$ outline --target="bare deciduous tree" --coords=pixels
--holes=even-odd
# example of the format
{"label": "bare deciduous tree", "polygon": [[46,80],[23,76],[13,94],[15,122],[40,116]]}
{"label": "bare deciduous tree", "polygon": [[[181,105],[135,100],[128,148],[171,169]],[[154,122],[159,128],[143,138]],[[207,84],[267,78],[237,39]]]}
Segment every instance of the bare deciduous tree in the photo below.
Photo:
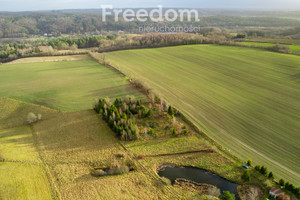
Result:
{"label": "bare deciduous tree", "polygon": [[30,125],[31,124],[37,121],[38,120],[37,116],[33,113],[32,112],[28,114],[27,117],[27,121]]}

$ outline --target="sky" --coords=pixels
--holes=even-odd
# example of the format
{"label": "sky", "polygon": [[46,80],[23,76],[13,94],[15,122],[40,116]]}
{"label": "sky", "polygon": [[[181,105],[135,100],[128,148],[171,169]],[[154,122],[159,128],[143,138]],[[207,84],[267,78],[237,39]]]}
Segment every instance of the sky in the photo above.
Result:
{"label": "sky", "polygon": [[101,5],[113,5],[114,8],[141,8],[156,7],[159,5],[166,7],[179,8],[177,7],[186,8],[200,8],[223,9],[240,9],[273,10],[300,10],[300,0],[0,0],[0,11],[25,11],[48,10],[71,9],[101,9]]}

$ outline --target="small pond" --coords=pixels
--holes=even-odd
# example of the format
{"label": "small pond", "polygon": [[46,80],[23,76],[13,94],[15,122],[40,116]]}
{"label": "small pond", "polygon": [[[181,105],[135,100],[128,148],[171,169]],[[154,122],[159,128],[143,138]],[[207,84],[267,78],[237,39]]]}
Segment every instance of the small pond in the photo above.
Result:
{"label": "small pond", "polygon": [[165,177],[171,180],[173,185],[175,179],[179,178],[183,178],[189,180],[199,183],[203,183],[213,185],[217,187],[221,190],[221,192],[225,191],[229,191],[234,194],[235,194],[237,200],[238,198],[239,200],[237,193],[237,188],[238,184],[233,183],[219,176],[205,170],[199,168],[191,167],[182,167],[164,166],[158,171],[158,175],[162,177]]}

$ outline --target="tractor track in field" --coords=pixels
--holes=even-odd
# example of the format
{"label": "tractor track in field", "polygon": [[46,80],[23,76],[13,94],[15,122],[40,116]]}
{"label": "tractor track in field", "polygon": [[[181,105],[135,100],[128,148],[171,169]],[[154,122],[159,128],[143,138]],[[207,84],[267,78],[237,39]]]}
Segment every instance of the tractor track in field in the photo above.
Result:
{"label": "tractor track in field", "polygon": [[180,155],[191,154],[204,152],[205,153],[215,153],[216,151],[212,149],[202,149],[204,150],[199,150],[189,151],[174,153],[159,154],[151,155],[144,155],[145,158],[150,157],[162,157],[167,156]]}

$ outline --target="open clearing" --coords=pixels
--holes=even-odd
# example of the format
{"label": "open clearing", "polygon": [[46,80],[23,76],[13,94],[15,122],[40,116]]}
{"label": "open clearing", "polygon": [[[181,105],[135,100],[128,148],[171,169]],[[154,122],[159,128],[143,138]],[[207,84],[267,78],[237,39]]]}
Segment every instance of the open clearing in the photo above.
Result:
{"label": "open clearing", "polygon": [[[117,73],[112,69],[102,66],[87,56],[69,56],[65,57],[53,57],[53,59],[64,59],[68,60],[73,59],[79,59],[79,60],[48,62],[44,62],[24,63],[0,65],[0,97],[8,97],[45,106],[51,108],[63,111],[78,111],[92,108],[95,99],[101,97],[103,98],[108,97],[112,98],[123,97],[126,95],[133,95],[138,97],[142,97],[141,93],[131,87],[130,83],[121,75]],[[39,61],[46,58],[30,58],[31,62],[35,59]]]}
{"label": "open clearing", "polygon": [[170,103],[181,111],[206,133],[216,141],[230,150],[244,160],[252,158],[255,164],[262,164],[275,173],[276,178],[283,178],[297,185],[300,183],[300,162],[298,157],[300,150],[299,132],[300,128],[300,81],[300,57],[291,55],[275,53],[257,49],[211,45],[196,45],[192,46],[186,46],[152,49],[119,51],[106,54],[106,61],[128,75],[145,81],[157,92]]}

